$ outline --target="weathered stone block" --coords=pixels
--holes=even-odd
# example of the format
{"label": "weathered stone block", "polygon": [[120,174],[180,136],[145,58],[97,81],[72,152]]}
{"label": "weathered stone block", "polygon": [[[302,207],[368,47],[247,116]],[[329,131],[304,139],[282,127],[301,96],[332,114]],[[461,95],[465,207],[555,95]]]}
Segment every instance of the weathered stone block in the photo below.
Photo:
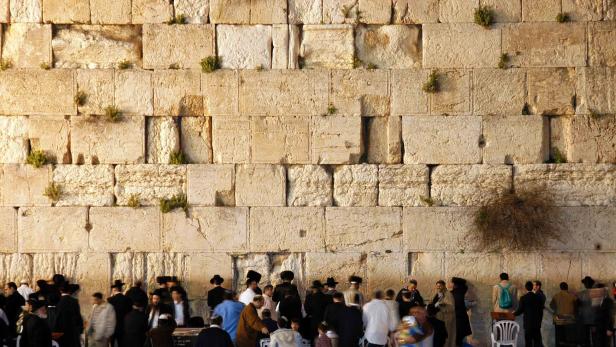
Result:
{"label": "weathered stone block", "polygon": [[613,205],[616,192],[616,169],[615,165],[599,164],[592,165],[586,164],[537,164],[535,165],[518,165],[514,167],[514,187],[518,190],[544,190],[553,199],[553,203],[557,206],[576,206]]}
{"label": "weathered stone block", "polygon": [[168,199],[179,194],[186,194],[186,166],[182,165],[154,165],[142,164],[140,165],[117,165],[115,168],[115,185],[116,203],[119,205],[126,205],[131,196],[135,195],[139,200],[142,205],[158,205],[160,199]]}
{"label": "weathered stone block", "polygon": [[173,212],[163,215],[162,241],[164,250],[177,252],[194,251],[225,251],[234,252],[245,251],[247,247],[248,231],[248,207],[194,207],[189,210],[188,216],[182,211]]}
{"label": "weathered stone block", "polygon": [[331,174],[322,166],[318,165],[297,165],[288,167],[287,175],[288,183],[287,206],[332,206],[332,189],[333,183]]}
{"label": "weathered stone block", "polygon": [[[33,281],[31,275],[31,270],[33,265],[32,256],[27,254],[20,254],[16,253],[14,254],[10,254],[2,255],[2,262],[3,260],[2,269],[2,277],[5,282],[15,281],[13,280],[17,278],[22,279],[29,280],[31,284]],[[33,287],[33,284],[30,285]]]}
{"label": "weathered stone block", "polygon": [[201,86],[205,115],[211,116],[218,115],[239,115],[239,75],[238,71],[230,70],[219,70],[212,73],[205,73],[201,74]]}
{"label": "weathered stone block", "polygon": [[40,23],[42,20],[42,0],[16,0],[14,1],[10,1],[10,17],[11,23]]}
{"label": "weathered stone block", "polygon": [[323,23],[339,24],[344,23],[350,24],[359,23],[361,19],[361,14],[359,8],[359,2],[354,0],[332,0],[323,2]]}
{"label": "weathered stone block", "polygon": [[360,13],[362,14],[361,19],[361,23],[374,24],[389,24],[391,20],[392,6],[392,0],[359,0],[358,3]]}
{"label": "weathered stone block", "polygon": [[547,118],[531,116],[527,117],[523,116],[493,116],[483,118],[483,133],[485,141],[485,145],[483,151],[483,162],[489,164],[524,164],[543,163],[548,159],[549,153],[549,122]]}
{"label": "weathered stone block", "polygon": [[257,165],[238,165],[236,169],[236,192],[235,197],[237,206],[286,206],[286,174],[284,166],[274,165],[259,164]]}
{"label": "weathered stone block", "polygon": [[288,3],[289,9],[288,22],[291,24],[320,24],[322,21],[322,8],[323,6],[322,1],[316,0],[289,0]]}
{"label": "weathered stone block", "polygon": [[54,58],[54,66],[58,68],[115,68],[120,61],[129,61],[137,66],[141,66],[141,28],[136,26],[104,25],[73,25],[71,26],[58,26],[52,41],[52,46]]}
{"label": "weathered stone block", "polygon": [[0,170],[0,205],[7,206],[51,206],[50,200],[42,194],[45,190],[52,178],[52,166],[44,166],[40,168],[36,168],[30,165],[1,165]]}
{"label": "weathered stone block", "polygon": [[[78,261],[76,261],[76,268],[74,281],[81,286],[78,296],[80,302],[85,302],[96,292],[102,291],[104,296],[110,293],[108,288],[111,282],[111,270],[110,257],[108,253],[82,253],[78,255]],[[82,314],[88,318],[92,308],[87,305],[82,305]]]}
{"label": "weathered stone block", "polygon": [[550,123],[551,129],[550,133],[552,148],[558,148],[566,157],[568,162],[595,163],[616,163],[616,116],[610,115],[606,115],[595,117],[589,116],[577,115],[570,117],[559,117],[552,119]]}
{"label": "weathered stone block", "polygon": [[354,54],[354,49],[353,26],[343,24],[341,25],[304,25],[302,40],[300,48],[300,58],[303,62],[303,66],[309,68],[353,68]]}
{"label": "weathered stone block", "polygon": [[218,274],[230,283],[233,278],[233,270],[232,257],[225,253],[200,253],[198,254],[191,254],[186,261],[186,265],[189,278],[187,290],[192,298],[205,298],[208,292],[215,286],[209,282],[214,274]]}
{"label": "weathered stone block", "polygon": [[500,49],[501,31],[499,28],[487,30],[473,23],[461,23],[457,24],[425,24],[423,27],[423,67],[449,68],[454,67],[462,68],[475,67],[496,67],[498,63],[500,55]]}
{"label": "weathered stone block", "polygon": [[163,23],[169,21],[173,16],[173,5],[166,0],[132,0],[132,22],[135,24],[158,23]]}
{"label": "weathered stone block", "polygon": [[570,23],[564,26],[557,22],[551,23],[545,22],[543,23],[528,23],[510,24],[503,27],[502,32],[502,52],[508,54],[511,65],[525,67],[570,67],[586,65],[586,36],[585,23]]}
{"label": "weathered stone block", "polygon": [[323,114],[327,112],[328,103],[327,99],[329,75],[329,71],[291,70],[274,70],[270,71],[240,71],[239,100],[239,113],[245,115],[284,115],[289,116]]}
{"label": "weathered stone block", "polygon": [[290,25],[284,24],[278,24],[272,26],[272,58],[271,69],[287,69],[291,58],[291,53],[289,49],[289,45],[291,32]]}
{"label": "weathered stone block", "polygon": [[393,115],[427,114],[429,105],[428,94],[422,91],[422,86],[427,79],[430,72],[426,70],[391,70],[391,81],[392,99],[391,106]]}
{"label": "weathered stone block", "polygon": [[393,0],[393,10],[392,19],[394,24],[413,24],[434,23],[438,21],[439,9],[438,0]]}
{"label": "weathered stone block", "polygon": [[238,274],[234,279],[233,286],[237,288],[242,288],[245,284],[246,273],[250,270],[254,270],[262,274],[261,283],[258,285],[263,286],[269,283],[274,284],[280,283],[280,272],[286,270],[294,271],[295,277],[295,283],[297,283],[299,291],[305,290],[304,283],[304,265],[305,261],[304,253],[270,253],[268,254],[260,253],[252,254],[234,255],[233,267],[234,273]]}
{"label": "weathered stone block", "polygon": [[439,0],[439,21],[443,23],[458,22],[472,22],[475,8],[479,7],[479,1],[477,0],[462,1],[452,0]]}
{"label": "weathered stone block", "polygon": [[405,150],[404,159],[404,164],[475,164],[481,162],[481,150],[479,143],[481,132],[481,117],[469,116],[416,116],[402,118],[402,136]]}
{"label": "weathered stone block", "polygon": [[522,6],[521,1],[515,0],[484,0],[480,2],[482,6],[487,6],[493,11],[494,17],[494,22],[498,23],[515,22],[520,22],[521,20]]}
{"label": "weathered stone block", "polygon": [[331,103],[336,109],[339,114],[347,116],[387,116],[390,112],[390,97],[388,84],[389,80],[387,71],[383,70],[373,70],[355,69],[353,70],[333,70],[331,78],[332,80],[330,93]]}
{"label": "weathered stone block", "polygon": [[616,68],[604,67],[596,67],[592,68],[582,68],[576,69],[577,78],[576,93],[576,99],[577,113],[588,114],[592,112],[600,114],[605,114],[616,113],[616,103],[612,102],[616,99],[616,88],[613,87],[616,85]]}
{"label": "weathered stone block", "polygon": [[367,286],[366,290],[369,292],[373,292],[378,289],[383,290],[392,289],[397,290],[400,285],[407,275],[408,269],[408,254],[399,252],[394,253],[378,252],[372,252],[368,254],[367,261]]}
{"label": "weathered stone block", "polygon": [[397,207],[360,207],[346,208],[328,207],[325,214],[326,236],[326,243],[328,251],[338,251],[342,252],[353,251],[362,251],[366,252],[373,251],[400,251],[402,248],[402,232],[401,215],[402,209]]}
{"label": "weathered stone block", "polygon": [[138,252],[157,251],[161,249],[160,210],[155,207],[134,208],[128,207],[92,207],[89,213],[89,221],[92,227],[90,232],[89,245],[90,249],[98,251],[113,252],[117,252],[134,251]]}
{"label": "weathered stone block", "polygon": [[217,28],[216,38],[218,55],[221,60],[221,67],[233,69],[270,69],[272,65],[272,27],[260,25],[252,26],[226,25],[218,25]]}
{"label": "weathered stone block", "polygon": [[310,150],[309,146],[310,136],[310,119],[302,117],[251,117],[251,158],[253,163],[265,163],[298,164],[310,162]]}
{"label": "weathered stone block", "polygon": [[458,114],[462,113],[466,114],[470,114],[471,108],[471,87],[470,72],[467,70],[450,70],[439,73],[438,79],[439,87],[439,91],[431,96],[431,114],[453,113]]}
{"label": "weathered stone block", "polygon": [[306,254],[306,272],[310,279],[319,279],[334,276],[336,281],[340,283],[338,287],[341,290],[348,288],[348,280],[351,275],[356,275],[366,279],[366,267],[367,257],[363,254],[358,252],[350,253],[331,253],[311,252]]}
{"label": "weathered stone block", "polygon": [[248,163],[250,159],[250,118],[235,118],[213,117],[212,124],[212,138],[213,160],[216,163]]}
{"label": "weathered stone block", "polygon": [[422,252],[418,253],[409,253],[409,266],[411,269],[411,273],[409,277],[418,280],[418,288],[421,292],[426,293],[433,289],[435,281],[443,278],[444,266],[444,253],[440,252]]}
{"label": "weathered stone block", "polygon": [[561,12],[561,8],[560,4],[554,1],[548,0],[538,0],[534,1],[522,1],[522,21],[527,22],[536,22],[555,21],[556,16]]}
{"label": "weathered stone block", "polygon": [[44,151],[48,160],[53,163],[65,164],[71,162],[69,134],[70,125],[68,120],[61,116],[43,116],[41,117],[30,117],[28,120],[28,137],[31,150],[40,150]]}
{"label": "weathered stone block", "polygon": [[171,65],[175,64],[180,68],[187,68],[196,69],[200,68],[200,62],[204,57],[215,55],[214,27],[210,25],[201,25],[189,24],[185,25],[149,24],[143,25],[143,60],[144,68],[149,69],[167,69]]}
{"label": "weathered stone block", "polygon": [[100,163],[105,164],[142,163],[145,161],[145,121],[144,117],[131,116],[133,117],[126,117],[120,122],[112,122],[94,117],[85,117],[73,118],[71,122],[71,147],[72,163],[77,164],[96,164]]}
{"label": "weathered stone block", "polygon": [[375,66],[384,69],[390,68],[397,69],[421,67],[422,52],[421,35],[421,27],[412,25],[371,25],[358,27],[355,37],[355,41],[357,57],[363,64]]}
{"label": "weathered stone block", "polygon": [[311,135],[312,162],[322,164],[350,164],[358,162],[363,152],[361,134],[361,117],[330,116],[318,116],[312,117]]}
{"label": "weathered stone block", "polygon": [[95,69],[91,70],[79,69],[76,73],[76,91],[85,93],[86,97],[84,105],[78,107],[79,112],[83,114],[94,114],[101,115],[105,113],[105,108],[113,104],[114,96],[114,71],[112,70]]}
{"label": "weathered stone block", "polygon": [[580,254],[576,252],[567,253],[559,252],[541,253],[541,263],[540,276],[542,279],[542,287],[555,290],[559,289],[559,284],[564,281],[569,283],[570,289],[575,290],[579,290],[582,285],[579,279],[586,275],[582,273],[582,268]]}
{"label": "weathered stone block", "polygon": [[313,207],[289,207],[267,208],[253,207],[250,212],[250,234],[249,249],[253,252],[278,251],[293,252],[320,251],[324,250],[325,242],[324,213],[323,208]]}
{"label": "weathered stone block", "polygon": [[188,23],[197,24],[204,24],[208,22],[210,0],[176,0],[174,2],[175,16],[183,15],[186,19]]}
{"label": "weathered stone block", "polygon": [[129,24],[131,21],[131,0],[90,0],[90,8],[91,22],[94,24]]}
{"label": "weathered stone block", "polygon": [[524,106],[525,100],[525,92],[526,76],[525,71],[518,69],[475,69],[473,72],[473,107],[476,114],[500,114],[505,115],[520,114]]}
{"label": "weathered stone block", "polygon": [[76,113],[76,108],[73,99],[74,94],[73,83],[74,76],[72,71],[68,70],[14,70],[0,73],[0,114],[37,115],[56,115],[61,114],[68,115],[72,115]]}
{"label": "weathered stone block", "polygon": [[9,7],[9,0],[0,0],[0,23],[8,23],[9,21],[9,12],[10,14]]}
{"label": "weathered stone block", "polygon": [[211,117],[182,117],[180,120],[181,131],[180,131],[182,151],[189,163],[212,163],[211,121]]}
{"label": "weathered stone block", "polygon": [[442,165],[434,168],[431,174],[431,198],[440,204],[447,206],[481,206],[489,203],[500,196],[511,191],[512,187],[512,170],[510,166],[506,165]]}
{"label": "weathered stone block", "polygon": [[336,206],[376,206],[378,195],[378,166],[365,164],[361,165],[345,165],[336,167],[334,173],[334,191],[333,195]]}
{"label": "weathered stone block", "polygon": [[235,170],[233,165],[187,165],[187,188],[188,192],[187,196],[189,205],[224,206],[235,206]]}
{"label": "weathered stone block", "polygon": [[2,52],[2,58],[11,62],[11,66],[19,68],[38,68],[43,64],[51,65],[52,61],[51,46],[51,40],[52,34],[51,25],[28,23],[14,23],[6,27],[4,34]]}
{"label": "weathered stone block", "polygon": [[115,79],[115,105],[123,112],[128,114],[149,115],[153,115],[153,99],[152,74],[150,71],[136,70],[120,70],[115,72],[114,81]]}
{"label": "weathered stone block", "polygon": [[[459,207],[415,207],[411,208],[404,208],[403,213],[404,246],[406,250],[415,251],[480,251],[481,249],[477,241],[473,236],[475,217],[477,212],[477,208]],[[436,230],[446,230],[446,232],[433,232]]]}
{"label": "weathered stone block", "polygon": [[420,206],[422,198],[426,198],[430,196],[429,185],[429,170],[427,166],[421,165],[379,165],[378,178],[378,206]]}
{"label": "weathered stone block", "polygon": [[[562,12],[567,13],[571,20],[576,21],[587,21],[591,22],[603,20],[604,1],[600,0],[563,0],[562,5]],[[605,3],[605,8],[607,8],[614,5],[609,3]]]}
{"label": "weathered stone block", "polygon": [[575,73],[574,69],[558,68],[560,69],[532,69],[528,71],[527,84],[528,82],[528,97],[531,110],[534,114],[548,115],[571,114],[575,113],[574,106],[576,92],[575,89]]}
{"label": "weathered stone block", "polygon": [[57,165],[53,171],[53,182],[60,186],[61,193],[60,198],[55,205],[58,206],[111,206],[114,202],[114,195],[113,191],[114,181],[114,173],[112,165]]}
{"label": "weathered stone block", "polygon": [[402,162],[401,151],[402,147],[401,136],[402,131],[401,118],[396,116],[388,117],[376,117],[363,119],[364,122],[367,122],[367,131],[368,139],[366,149],[366,158],[368,163],[383,163],[394,164]]}
{"label": "weathered stone block", "polygon": [[26,208],[20,208],[18,212],[18,243],[20,252],[33,252],[50,251],[67,252],[85,250],[88,246],[88,232],[86,229],[88,208],[84,207],[30,207]]}
{"label": "weathered stone block", "polygon": [[157,70],[152,74],[153,87],[154,115],[187,116],[203,116],[203,99],[200,88],[200,73],[193,70]]}
{"label": "weathered stone block", "polygon": [[250,24],[282,24],[287,23],[287,0],[262,0],[260,1],[251,1],[250,8]]}
{"label": "weathered stone block", "polygon": [[468,280],[475,282],[477,286],[488,284],[491,286],[495,280],[494,277],[498,278],[497,274],[502,270],[501,266],[501,256],[497,254],[485,253],[447,253],[445,257],[445,261],[446,277],[459,276]]}
{"label": "weathered stone block", "polygon": [[277,24],[286,23],[287,7],[286,1],[280,0],[251,1],[245,0],[210,0],[210,19],[212,23],[221,24]]}
{"label": "weathered stone block", "polygon": [[589,49],[588,56],[589,54],[589,65],[594,66],[609,66],[613,67],[616,66],[616,48],[612,43],[616,33],[616,23],[613,21],[608,21],[606,22],[595,22],[589,23],[588,31],[589,31],[588,45]]}
{"label": "weathered stone block", "polygon": [[20,116],[16,117],[4,116],[0,118],[0,128],[4,130],[0,134],[0,163],[25,163],[29,151],[28,134],[28,118]]}
{"label": "weathered stone block", "polygon": [[169,164],[171,155],[180,151],[180,138],[179,127],[175,119],[171,117],[146,117],[147,127],[147,163],[154,164]]}
{"label": "weathered stone block", "polygon": [[61,24],[84,23],[88,23],[90,20],[90,7],[89,0],[45,0],[43,3],[43,21],[47,23]]}

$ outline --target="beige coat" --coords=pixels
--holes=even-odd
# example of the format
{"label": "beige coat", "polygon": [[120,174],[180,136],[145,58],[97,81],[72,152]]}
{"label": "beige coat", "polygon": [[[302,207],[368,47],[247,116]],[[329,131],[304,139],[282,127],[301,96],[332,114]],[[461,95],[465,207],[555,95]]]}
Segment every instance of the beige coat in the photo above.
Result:
{"label": "beige coat", "polygon": [[[456,324],[455,315],[455,305],[454,298],[450,291],[446,290],[445,291],[442,296],[435,303],[439,311],[436,315],[436,318],[444,322],[447,331],[448,337],[445,344],[445,347],[455,347]],[[436,293],[435,298],[436,300]]]}

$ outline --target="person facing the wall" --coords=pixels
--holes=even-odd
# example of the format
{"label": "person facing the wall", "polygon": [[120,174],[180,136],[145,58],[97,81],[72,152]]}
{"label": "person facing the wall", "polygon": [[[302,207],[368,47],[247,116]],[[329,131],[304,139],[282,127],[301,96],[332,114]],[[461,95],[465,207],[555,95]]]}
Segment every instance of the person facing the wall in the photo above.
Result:
{"label": "person facing the wall", "polygon": [[[517,289],[514,285],[509,282],[509,275],[506,273],[501,273],[499,277],[500,282],[493,287],[492,296],[493,312],[514,312],[517,305]],[[531,285],[532,288],[532,282]]]}
{"label": "person facing the wall", "polygon": [[245,306],[240,315],[237,331],[237,336],[236,343],[237,347],[253,347],[256,345],[258,333],[267,334],[270,333],[259,317],[257,310],[263,306],[264,301],[262,295],[256,295],[251,303]]}

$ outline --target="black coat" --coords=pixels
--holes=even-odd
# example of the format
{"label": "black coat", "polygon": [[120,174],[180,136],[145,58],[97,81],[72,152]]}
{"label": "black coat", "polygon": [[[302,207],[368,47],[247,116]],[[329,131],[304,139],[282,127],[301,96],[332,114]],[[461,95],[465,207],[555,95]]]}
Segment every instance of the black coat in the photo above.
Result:
{"label": "black coat", "polygon": [[216,306],[224,301],[224,294],[226,290],[226,289],[220,286],[217,286],[212,289],[208,291],[207,300],[208,305],[212,311],[214,310]]}
{"label": "black coat", "polygon": [[280,316],[286,317],[289,321],[294,318],[302,319],[302,305],[301,300],[299,296],[290,296],[283,299],[279,304],[279,312]]}
{"label": "black coat", "polygon": [[343,318],[343,314],[347,307],[344,303],[340,302],[333,302],[327,306],[324,315],[324,319],[327,324],[329,328],[337,332],[338,330],[339,323]]}
{"label": "black coat", "polygon": [[106,301],[113,306],[116,316],[116,325],[114,335],[116,338],[120,338],[123,333],[124,324],[123,324],[125,316],[132,310],[132,304],[131,300],[127,297],[120,293],[111,297]]}
{"label": "black coat", "polygon": [[148,324],[147,319],[145,313],[136,309],[134,309],[125,316],[123,323],[123,331],[121,339],[122,345],[128,347],[140,347],[144,345],[146,340],[146,334],[148,330]]}
{"label": "black coat", "polygon": [[84,326],[79,304],[77,299],[69,295],[62,295],[62,296],[57,305],[56,318],[53,331],[64,334],[59,338],[58,343],[63,347],[81,347],[80,336],[83,331],[83,326]]}
{"label": "black coat", "polygon": [[540,296],[532,292],[528,292],[521,297],[519,301],[518,308],[515,312],[515,315],[518,316],[523,314],[523,324],[525,329],[540,329],[542,323],[543,307],[542,302]]}
{"label": "black coat", "polygon": [[153,347],[174,347],[173,342],[173,333],[175,329],[175,325],[170,325],[160,325],[153,329],[147,332],[147,339],[149,339],[149,343],[148,346]]}
{"label": "black coat", "polygon": [[443,347],[448,337],[448,333],[444,322],[440,320],[435,317],[428,317],[428,322],[432,325],[434,333],[433,343],[433,347]]}
{"label": "black coat", "polygon": [[157,306],[151,305],[148,306],[146,310],[146,315],[148,318],[148,324],[149,328],[151,328],[153,323],[154,322],[150,320],[150,314],[154,311],[158,311],[158,317],[162,314],[169,314],[173,317],[173,311],[171,307],[167,305],[160,302]]}
{"label": "black coat", "polygon": [[360,309],[356,307],[347,307],[342,311],[341,319],[338,323],[338,329],[337,333],[339,337],[339,346],[357,346],[361,337],[363,334],[363,322],[362,313]]}
{"label": "black coat", "polygon": [[300,297],[298,291],[297,286],[289,282],[283,282],[275,287],[272,297],[273,302],[279,302],[283,300],[287,294],[290,294],[295,296]]}
{"label": "black coat", "polygon": [[172,300],[170,291],[166,288],[156,288],[158,289],[154,290],[154,294],[158,295],[161,299],[161,302],[168,305],[172,304],[173,300]]}
{"label": "black coat", "polygon": [[16,323],[22,311],[22,308],[25,304],[25,300],[16,290],[13,294],[9,295],[6,299],[5,309],[5,313],[8,319],[9,323],[9,331],[14,337],[15,331]]}
{"label": "black coat", "polygon": [[143,308],[144,307],[148,304],[148,298],[147,294],[144,290],[139,287],[132,286],[126,293],[125,296],[129,298],[133,304],[137,302],[141,304]]}
{"label": "black coat", "polygon": [[319,335],[317,329],[319,324],[323,321],[326,309],[331,302],[332,304],[332,296],[327,295],[320,291],[307,295],[304,305],[304,309],[310,320],[310,337],[312,338]]}
{"label": "black coat", "polygon": [[464,286],[454,288],[451,292],[454,299],[454,303],[456,322],[456,338],[461,340],[464,337],[471,335],[472,333],[470,322],[468,315],[466,306],[465,301],[465,295],[468,289]]}
{"label": "black coat", "polygon": [[[424,300],[419,291],[420,290],[414,290],[416,291],[412,292],[410,301],[412,304],[411,308],[412,307],[417,306],[424,306]],[[403,302],[403,294],[409,290],[405,288],[403,288],[397,293],[396,300],[399,303]],[[408,313],[404,315],[408,315]]]}
{"label": "black coat", "polygon": [[52,341],[51,334],[51,330],[45,320],[33,314],[29,314],[24,318],[22,335],[20,343],[20,347],[34,347],[51,346]]}
{"label": "black coat", "polygon": [[197,341],[194,347],[234,347],[233,343],[228,333],[222,329],[217,327],[213,327],[206,329],[199,333]]}

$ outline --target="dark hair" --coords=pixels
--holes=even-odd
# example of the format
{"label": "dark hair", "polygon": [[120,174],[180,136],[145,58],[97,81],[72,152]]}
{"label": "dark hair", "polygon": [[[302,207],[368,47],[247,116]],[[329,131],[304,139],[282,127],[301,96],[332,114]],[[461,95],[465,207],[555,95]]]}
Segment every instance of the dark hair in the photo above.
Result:
{"label": "dark hair", "polygon": [[541,281],[537,280],[533,281],[534,284],[539,286],[543,286],[542,285]]}
{"label": "dark hair", "polygon": [[299,318],[296,317],[291,319],[291,323],[296,323],[301,325],[301,322]]}
{"label": "dark hair", "polygon": [[267,284],[269,285],[264,286],[264,290],[273,289],[273,286],[271,284]]}
{"label": "dark hair", "polygon": [[321,322],[320,324],[319,322],[317,329],[320,331],[327,332],[329,329],[327,325],[323,322]]}
{"label": "dark hair", "polygon": [[408,291],[406,291],[402,293],[402,296],[407,299],[411,299],[412,297],[412,293]]}
{"label": "dark hair", "polygon": [[[373,295],[375,299],[381,299],[383,298],[383,294],[382,290],[376,290]],[[357,302],[358,303],[359,303],[359,299],[356,298]]]}
{"label": "dark hair", "polygon": [[559,286],[561,290],[568,290],[568,288],[569,288],[567,283],[565,282],[561,282]]}
{"label": "dark hair", "polygon": [[12,289],[17,290],[17,287],[15,282],[9,282],[8,281],[7,286]]}
{"label": "dark hair", "polygon": [[285,316],[280,315],[277,321],[278,326],[281,328],[287,328],[288,326],[288,321]]}
{"label": "dark hair", "polygon": [[223,321],[223,317],[221,316],[215,316],[211,318],[211,324],[213,324],[221,326]]}
{"label": "dark hair", "polygon": [[533,283],[531,281],[527,281],[525,284],[525,288],[527,291],[531,291],[533,288]]}
{"label": "dark hair", "polygon": [[446,285],[444,280],[439,280],[435,283],[437,284],[440,284],[444,286]]}
{"label": "dark hair", "polygon": [[232,300],[234,298],[235,294],[233,291],[228,290],[224,292],[223,297],[224,300]]}
{"label": "dark hair", "polygon": [[388,289],[385,294],[387,298],[393,298],[395,295],[395,291],[392,289]]}
{"label": "dark hair", "polygon": [[500,276],[499,276],[501,280],[509,280],[509,275],[506,273],[501,273]]}
{"label": "dark hair", "polygon": [[417,280],[413,279],[411,279],[410,281],[409,279],[409,284],[414,284],[416,287],[418,284]]}
{"label": "dark hair", "polygon": [[94,297],[100,300],[102,300],[103,296],[103,294],[99,292],[97,292],[93,294],[92,297]]}
{"label": "dark hair", "polygon": [[343,301],[344,300],[344,296],[343,293],[339,292],[337,292],[333,294],[333,299],[339,300]]}
{"label": "dark hair", "polygon": [[271,318],[271,313],[269,309],[263,309],[261,313],[263,318]]}

